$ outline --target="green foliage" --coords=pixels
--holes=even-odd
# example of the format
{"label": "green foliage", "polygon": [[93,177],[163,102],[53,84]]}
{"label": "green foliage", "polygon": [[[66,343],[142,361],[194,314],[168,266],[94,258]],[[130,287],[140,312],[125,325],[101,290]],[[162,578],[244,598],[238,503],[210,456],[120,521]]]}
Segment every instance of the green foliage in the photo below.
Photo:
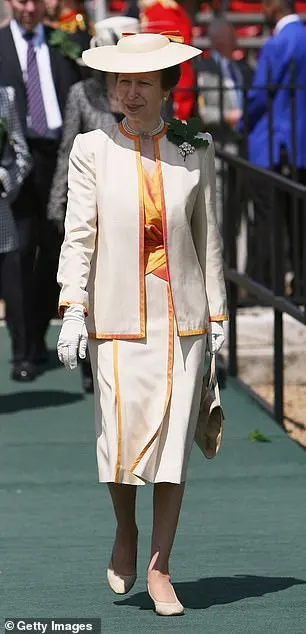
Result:
{"label": "green foliage", "polygon": [[167,137],[169,141],[178,146],[178,147],[184,143],[188,143],[195,149],[202,147],[207,147],[210,143],[205,139],[200,136],[198,136],[201,130],[202,125],[200,119],[196,118],[189,119],[185,122],[177,119],[172,119],[168,126]]}
{"label": "green foliage", "polygon": [[75,61],[80,57],[81,53],[81,47],[75,42],[71,40],[67,34],[60,30],[56,29],[52,31],[52,32],[49,38],[49,42],[50,46],[58,47],[59,51],[63,56]]}
{"label": "green foliage", "polygon": [[248,437],[251,441],[256,442],[262,442],[267,443],[271,442],[271,439],[266,436],[261,432],[258,430],[254,430],[256,431],[251,432]]}

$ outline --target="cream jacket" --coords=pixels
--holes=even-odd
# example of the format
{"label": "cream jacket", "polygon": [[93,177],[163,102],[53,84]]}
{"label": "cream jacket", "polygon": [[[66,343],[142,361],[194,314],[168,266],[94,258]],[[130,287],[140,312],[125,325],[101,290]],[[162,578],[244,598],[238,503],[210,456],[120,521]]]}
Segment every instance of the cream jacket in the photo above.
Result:
{"label": "cream jacket", "polygon": [[[68,181],[68,202],[65,225],[65,235],[59,262],[58,279],[61,289],[59,305],[61,314],[70,303],[82,303],[86,308],[88,334],[94,338],[142,339],[146,333],[144,271],[144,220],[142,164],[138,137],[127,133],[120,124],[113,124],[104,130],[98,130],[77,136],[70,155]],[[182,336],[206,333],[210,321],[227,319],[226,298],[221,251],[220,237],[216,222],[214,149],[210,134],[203,135],[209,142],[209,146],[198,150],[184,159],[179,155],[177,146],[167,140],[165,130],[154,137],[155,155],[162,193],[162,220],[171,292],[178,334]]]}

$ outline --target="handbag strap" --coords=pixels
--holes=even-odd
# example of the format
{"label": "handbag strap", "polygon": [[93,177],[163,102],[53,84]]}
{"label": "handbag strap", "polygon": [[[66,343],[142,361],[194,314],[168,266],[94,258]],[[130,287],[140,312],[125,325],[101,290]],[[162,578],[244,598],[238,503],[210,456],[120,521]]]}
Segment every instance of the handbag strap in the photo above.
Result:
{"label": "handbag strap", "polygon": [[221,406],[219,386],[218,383],[216,369],[216,353],[210,353],[210,363],[205,378],[205,382],[207,386],[208,391],[213,391],[214,393],[216,404]]}

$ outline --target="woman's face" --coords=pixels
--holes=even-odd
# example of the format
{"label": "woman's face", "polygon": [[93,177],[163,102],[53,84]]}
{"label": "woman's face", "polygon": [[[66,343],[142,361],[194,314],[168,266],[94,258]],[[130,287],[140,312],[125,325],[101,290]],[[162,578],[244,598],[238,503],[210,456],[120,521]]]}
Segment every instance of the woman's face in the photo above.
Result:
{"label": "woman's face", "polygon": [[116,91],[120,109],[131,123],[131,127],[138,129],[152,129],[159,122],[161,103],[166,94],[161,87],[161,74],[159,70],[152,72],[131,74],[133,73],[120,73],[117,78]]}

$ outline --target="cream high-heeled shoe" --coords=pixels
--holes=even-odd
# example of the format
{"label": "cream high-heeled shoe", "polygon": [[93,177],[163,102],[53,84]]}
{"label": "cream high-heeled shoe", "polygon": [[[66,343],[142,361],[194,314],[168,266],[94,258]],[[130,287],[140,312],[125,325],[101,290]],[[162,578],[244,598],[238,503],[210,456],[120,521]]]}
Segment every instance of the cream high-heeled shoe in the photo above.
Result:
{"label": "cream high-heeled shoe", "polygon": [[113,568],[112,559],[109,566],[107,569],[107,580],[110,587],[114,593],[119,594],[125,594],[129,592],[135,584],[137,577],[137,573],[130,575],[122,575],[115,572]]}
{"label": "cream high-heeled shoe", "polygon": [[154,604],[155,611],[157,615],[164,616],[171,616],[182,615],[184,612],[184,606],[181,604],[176,595],[174,589],[173,590],[175,597],[175,602],[166,602],[156,601],[152,595],[150,591],[149,584],[147,584],[147,589],[148,593]]}

